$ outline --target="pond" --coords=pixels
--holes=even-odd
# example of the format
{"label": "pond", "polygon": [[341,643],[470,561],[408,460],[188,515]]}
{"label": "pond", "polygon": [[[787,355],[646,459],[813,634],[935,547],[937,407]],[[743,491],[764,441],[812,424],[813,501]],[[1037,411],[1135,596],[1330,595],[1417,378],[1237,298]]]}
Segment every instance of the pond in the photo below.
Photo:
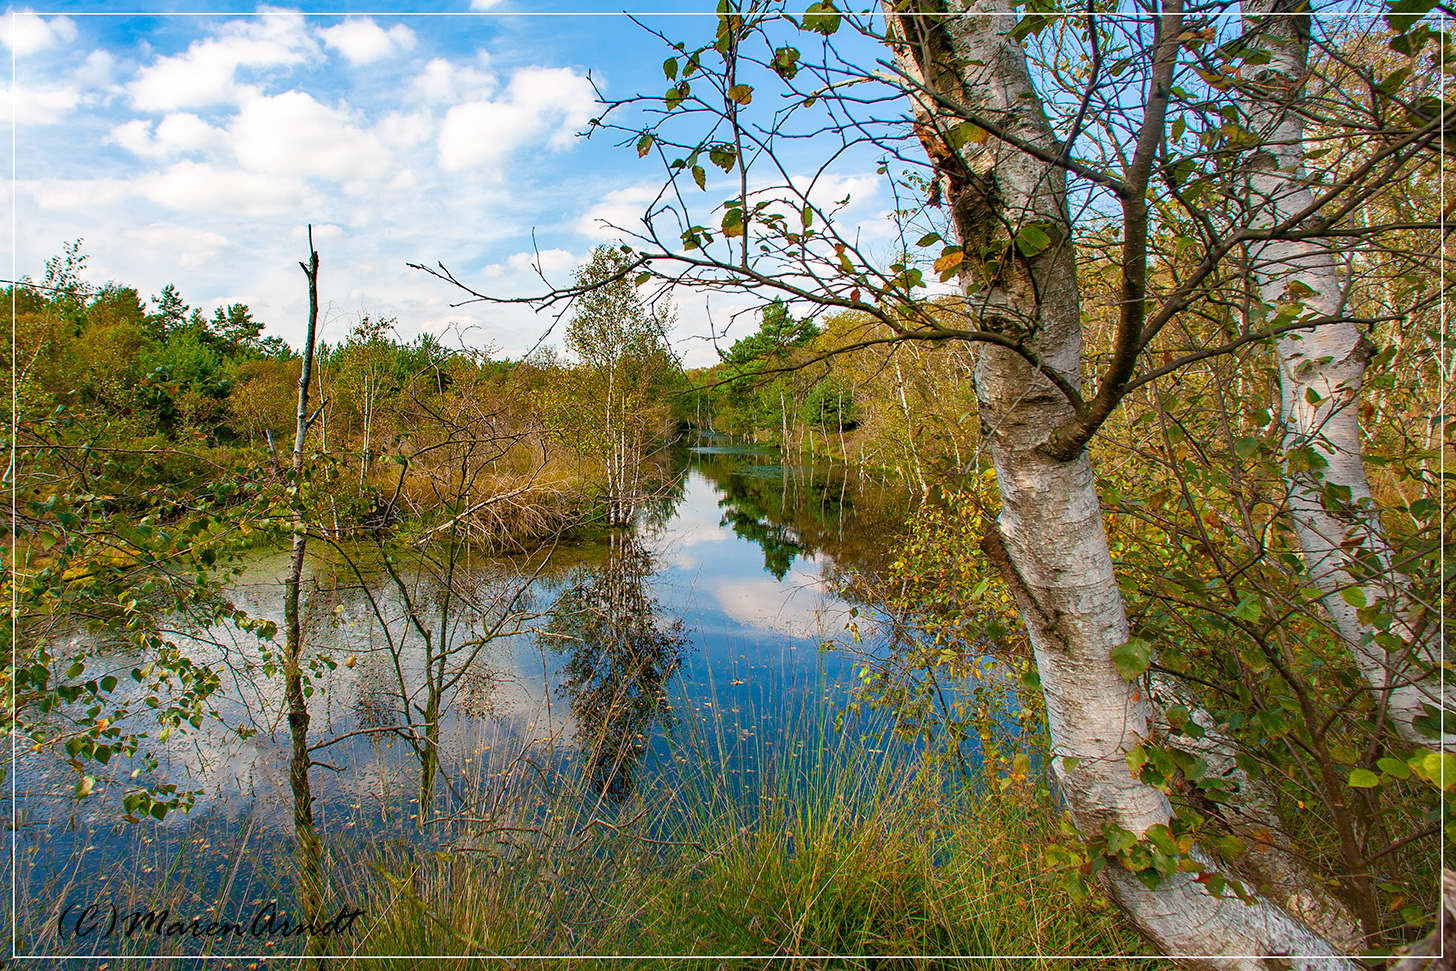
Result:
{"label": "pond", "polygon": [[[907,507],[904,495],[843,468],[788,465],[760,450],[707,447],[677,453],[665,492],[645,507],[634,530],[522,556],[382,563],[368,543],[317,545],[305,622],[308,649],[327,659],[310,681],[313,819],[328,853],[389,845],[461,847],[460,821],[489,812],[493,830],[526,829],[533,819],[567,811],[610,821],[626,805],[706,770],[746,806],[762,798],[765,766],[815,754],[833,734],[877,728],[850,704],[858,657],[838,649],[857,610],[834,594],[844,570],[876,561],[888,530]],[[260,642],[215,631],[178,634],[178,644],[225,672],[219,722],[178,733],[155,750],[155,767],[116,757],[98,793],[77,803],[74,770],[56,758],[23,752],[15,766],[18,954],[105,955],[107,944],[62,932],[56,921],[67,904],[132,911],[161,902],[181,915],[245,913],[290,906],[295,804],[289,774],[291,743],[281,678],[262,675]],[[285,553],[254,555],[226,593],[253,616],[280,620]],[[128,825],[114,791],[135,773],[197,794],[191,811]],[[297,943],[272,938],[206,945],[217,953],[291,953]],[[543,779],[574,801],[568,811],[560,797],[526,786]],[[127,673],[136,658],[102,658]],[[888,754],[888,740],[868,750]]]}

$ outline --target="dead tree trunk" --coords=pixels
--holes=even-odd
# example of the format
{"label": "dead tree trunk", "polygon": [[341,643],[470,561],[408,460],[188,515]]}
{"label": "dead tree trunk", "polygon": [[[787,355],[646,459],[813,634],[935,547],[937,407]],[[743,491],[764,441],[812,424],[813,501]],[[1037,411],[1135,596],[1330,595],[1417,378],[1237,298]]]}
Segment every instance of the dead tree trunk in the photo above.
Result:
{"label": "dead tree trunk", "polygon": [[300,603],[301,584],[307,544],[307,536],[302,495],[302,479],[305,441],[310,423],[309,393],[318,315],[317,279],[319,256],[313,248],[310,226],[309,236],[310,256],[308,264],[300,263],[307,277],[309,293],[309,318],[298,389],[295,442],[292,457],[292,544],[290,564],[285,583],[286,654],[284,667],[285,689],[292,746],[290,781],[294,798],[294,822],[299,855],[301,884],[300,891],[306,918],[311,921],[321,908],[320,848],[313,820],[309,772],[311,760],[307,739],[310,718],[302,683],[302,658],[303,642]]}

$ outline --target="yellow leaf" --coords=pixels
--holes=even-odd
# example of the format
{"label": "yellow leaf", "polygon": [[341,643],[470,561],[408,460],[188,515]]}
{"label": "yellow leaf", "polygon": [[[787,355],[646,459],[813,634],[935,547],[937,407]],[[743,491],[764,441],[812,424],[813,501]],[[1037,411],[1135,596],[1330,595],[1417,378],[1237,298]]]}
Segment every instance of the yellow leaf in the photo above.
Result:
{"label": "yellow leaf", "polygon": [[936,272],[943,274],[948,272],[961,264],[964,260],[964,251],[956,250],[942,256],[934,262],[933,268]]}

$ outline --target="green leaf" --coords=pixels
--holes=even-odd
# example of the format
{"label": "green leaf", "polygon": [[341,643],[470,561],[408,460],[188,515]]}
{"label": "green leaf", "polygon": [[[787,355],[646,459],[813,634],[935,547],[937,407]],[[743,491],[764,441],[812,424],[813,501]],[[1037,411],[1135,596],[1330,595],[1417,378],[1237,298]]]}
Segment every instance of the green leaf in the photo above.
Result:
{"label": "green leaf", "polygon": [[1359,586],[1350,586],[1339,591],[1341,599],[1352,607],[1361,608],[1367,606],[1368,602],[1364,592]]}
{"label": "green leaf", "polygon": [[724,236],[730,238],[742,236],[746,233],[743,216],[743,210],[739,208],[729,208],[725,214],[721,223]]}
{"label": "green leaf", "polygon": [[1444,790],[1456,784],[1456,754],[1426,751],[1415,754],[1407,759],[1407,764],[1418,777]]}
{"label": "green leaf", "polygon": [[1165,854],[1176,857],[1180,854],[1178,848],[1167,825],[1159,823],[1149,828],[1146,833],[1146,840]]}
{"label": "green leaf", "polygon": [[[1432,704],[1423,704],[1424,714],[1413,718],[1412,725],[1424,736],[1437,739],[1446,734],[1456,734],[1456,713],[1444,712]],[[1398,650],[1402,645],[1397,645]]]}
{"label": "green leaf", "polygon": [[947,132],[946,143],[953,150],[958,151],[968,142],[980,144],[986,140],[988,133],[977,125],[971,122],[962,122],[950,128]]}
{"label": "green leaf", "polygon": [[939,233],[931,232],[920,238],[920,240],[915,244],[919,247],[924,247],[932,245],[942,239]]}
{"label": "green leaf", "polygon": [[675,58],[667,58],[663,64],[663,70],[665,77],[669,80],[675,80],[678,72],[678,64]]}
{"label": "green leaf", "polygon": [[1376,764],[1385,774],[1401,780],[1409,779],[1412,774],[1410,768],[1402,760],[1387,756],[1379,759]]}
{"label": "green leaf", "polygon": [[1171,127],[1170,137],[1174,141],[1181,139],[1186,130],[1186,122],[1181,116],[1176,119]]}
{"label": "green leaf", "polygon": [[704,168],[702,166],[694,165],[691,170],[693,178],[700,190],[705,189],[705,185],[706,177]]}
{"label": "green leaf", "polygon": [[1035,225],[1028,225],[1021,228],[1016,235],[1016,247],[1023,257],[1030,258],[1046,250],[1051,245],[1051,237],[1039,227]]}
{"label": "green leaf", "polygon": [[655,136],[650,133],[645,133],[638,141],[636,147],[639,158],[644,157],[650,152],[655,140]]}
{"label": "green leaf", "polygon": [[751,86],[744,84],[737,84],[729,88],[728,94],[730,99],[736,103],[742,105],[747,105],[751,102],[753,90]]}
{"label": "green leaf", "polygon": [[1112,656],[1113,663],[1121,677],[1127,681],[1137,680],[1148,668],[1150,663],[1151,643],[1135,637],[1113,649]]}
{"label": "green leaf", "polygon": [[1163,876],[1155,869],[1150,866],[1135,873],[1136,878],[1150,890],[1156,890],[1163,880]]}
{"label": "green leaf", "polygon": [[1435,0],[1395,0],[1388,5],[1387,23],[1396,34],[1404,34],[1410,31],[1422,17],[1435,7]]}
{"label": "green leaf", "polygon": [[1410,66],[1406,66],[1397,69],[1380,82],[1379,87],[1380,92],[1387,96],[1395,95],[1404,84],[1411,72]]}
{"label": "green leaf", "polygon": [[1225,859],[1232,860],[1239,859],[1248,853],[1247,846],[1242,839],[1234,835],[1221,836],[1210,840],[1215,848],[1222,854]]}
{"label": "green leaf", "polygon": [[1257,622],[1263,613],[1256,594],[1250,594],[1242,599],[1232,612],[1234,618],[1251,623]]}
{"label": "green leaf", "polygon": [[1380,783],[1380,777],[1367,769],[1360,768],[1351,771],[1349,778],[1349,785],[1358,788],[1372,788],[1377,787]]}
{"label": "green leaf", "polygon": [[796,74],[798,69],[797,62],[800,57],[800,52],[794,47],[784,47],[776,50],[772,63],[773,69],[782,77],[787,80],[791,80]]}
{"label": "green leaf", "polygon": [[733,145],[722,144],[709,147],[709,157],[711,162],[721,168],[726,172],[730,171],[736,163],[737,157],[736,149]]}
{"label": "green leaf", "polygon": [[834,34],[840,26],[841,17],[835,10],[833,3],[828,0],[810,5],[801,21],[801,29],[818,32],[826,36]]}
{"label": "green leaf", "polygon": [[1106,852],[1108,856],[1115,856],[1135,846],[1138,841],[1136,836],[1131,832],[1111,824],[1105,824],[1103,830],[1107,845]]}

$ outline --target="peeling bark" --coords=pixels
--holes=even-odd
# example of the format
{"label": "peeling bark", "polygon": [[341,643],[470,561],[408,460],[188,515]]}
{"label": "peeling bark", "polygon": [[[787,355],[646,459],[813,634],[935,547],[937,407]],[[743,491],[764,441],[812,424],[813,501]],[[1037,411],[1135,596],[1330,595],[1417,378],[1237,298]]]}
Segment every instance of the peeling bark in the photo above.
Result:
{"label": "peeling bark", "polygon": [[[1079,417],[1065,393],[1014,350],[990,344],[982,348],[974,377],[986,441],[995,465],[1003,508],[983,547],[1007,580],[1030,635],[1044,690],[1055,775],[1078,830],[1095,836],[1106,822],[1139,835],[1173,817],[1167,796],[1131,775],[1124,756],[1149,734],[1153,712],[1146,698],[1117,672],[1110,654],[1130,636],[1124,603],[1116,581],[1090,459],[1080,447],[1071,455],[1053,439]],[[995,136],[951,150],[945,133],[965,117],[980,117],[1045,158],[1057,158],[1062,150],[1041,107],[1022,48],[1006,35],[1017,21],[1007,0],[986,0],[971,5],[921,3],[915,10],[965,15],[922,18],[885,7],[897,61],[909,79],[918,132],[933,160],[967,258],[961,278],[968,310],[984,328],[1016,335],[1071,387],[1081,387],[1082,339],[1076,273],[1063,170]],[[1104,871],[1108,893],[1150,941],[1184,968],[1356,968],[1291,914],[1261,898],[1250,906],[1231,896],[1216,898],[1189,873],[1175,873],[1151,891],[1129,870],[1113,865]],[[973,254],[1031,224],[1042,227],[1053,243],[1035,256],[1021,257],[1009,246],[1003,259],[972,260]]]}

